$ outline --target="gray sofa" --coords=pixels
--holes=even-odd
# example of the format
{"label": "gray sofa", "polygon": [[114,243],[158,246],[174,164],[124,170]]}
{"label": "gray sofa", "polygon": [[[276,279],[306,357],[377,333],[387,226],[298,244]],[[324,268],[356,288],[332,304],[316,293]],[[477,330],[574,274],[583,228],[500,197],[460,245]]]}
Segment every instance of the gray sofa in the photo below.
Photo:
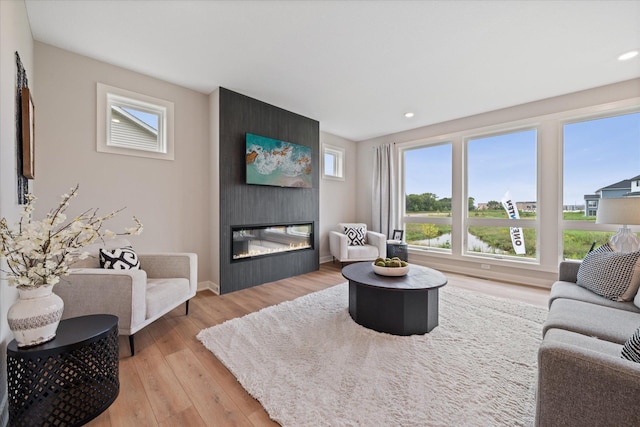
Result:
{"label": "gray sofa", "polygon": [[577,274],[580,262],[566,262],[560,264],[559,279],[552,287],[549,304],[549,313],[543,328],[543,340],[538,353],[539,366],[535,425],[543,427],[560,426],[640,426],[640,364],[621,358],[621,351],[624,344],[640,326],[640,294],[636,296],[634,301],[622,302],[609,300],[577,285]]}

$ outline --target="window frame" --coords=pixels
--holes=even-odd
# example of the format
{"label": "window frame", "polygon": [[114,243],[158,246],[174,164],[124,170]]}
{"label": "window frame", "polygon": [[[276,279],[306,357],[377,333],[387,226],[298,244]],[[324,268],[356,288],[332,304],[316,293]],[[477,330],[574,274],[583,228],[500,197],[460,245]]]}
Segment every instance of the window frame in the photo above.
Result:
{"label": "window frame", "polygon": [[[345,150],[344,148],[322,143],[322,178],[330,180],[345,181]],[[332,162],[334,174],[326,174],[326,155],[332,155],[336,161]]]}
{"label": "window frame", "polygon": [[560,260],[570,259],[564,257],[564,236],[567,231],[580,231],[603,232],[614,233],[619,229],[620,225],[596,224],[595,221],[572,220],[565,220],[563,215],[564,187],[565,144],[564,137],[564,127],[567,125],[615,117],[630,114],[635,114],[640,113],[640,98],[633,98],[631,99],[593,108],[587,108],[576,111],[563,114],[557,121],[559,137],[558,151],[559,155],[559,171],[558,175],[559,197],[559,210],[558,214],[559,232],[559,256]]}
{"label": "window frame", "polygon": [[[172,102],[97,82],[97,143],[96,148],[98,152],[142,157],[165,160],[174,160],[174,106]],[[114,108],[131,108],[144,112],[158,115],[158,135],[156,144],[143,147],[132,144],[114,142],[111,137],[112,112]]]}
{"label": "window frame", "polygon": [[[462,250],[462,256],[506,260],[523,263],[540,263],[540,217],[539,213],[540,207],[541,168],[540,153],[540,132],[539,127],[530,123],[517,126],[506,125],[500,128],[470,133],[462,138],[463,144],[464,178],[464,204],[463,227],[461,231],[463,239]],[[535,131],[536,157],[535,161],[536,181],[536,219],[482,218],[476,218],[470,217],[468,208],[469,192],[468,171],[469,163],[468,147],[470,141],[479,139],[530,131]],[[468,229],[475,226],[506,228],[517,227],[534,229],[536,233],[536,257],[531,257],[476,252],[468,250]]]}
{"label": "window frame", "polygon": [[[452,140],[448,138],[437,138],[415,141],[406,145],[396,146],[397,154],[399,161],[399,195],[398,199],[399,215],[402,225],[406,242],[407,231],[406,224],[422,224],[445,225],[450,226],[452,230],[451,247],[447,248],[414,245],[408,244],[408,248],[417,251],[435,253],[439,253],[445,255],[452,255],[454,229],[453,231],[454,193],[454,186],[453,179],[454,171],[453,167],[454,159],[454,144]],[[405,158],[406,152],[426,148],[441,146],[443,145],[451,145],[452,167],[451,171],[452,175],[452,200],[451,215],[447,217],[415,216],[408,215],[406,211],[406,199],[405,176],[406,167]]]}

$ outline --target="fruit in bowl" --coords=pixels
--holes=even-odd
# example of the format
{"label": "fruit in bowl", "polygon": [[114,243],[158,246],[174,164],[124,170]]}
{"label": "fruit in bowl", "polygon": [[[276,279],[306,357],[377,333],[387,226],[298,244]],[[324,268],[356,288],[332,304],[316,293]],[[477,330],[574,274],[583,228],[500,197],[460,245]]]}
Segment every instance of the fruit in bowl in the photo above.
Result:
{"label": "fruit in bowl", "polygon": [[388,258],[384,258],[380,257],[375,260],[374,264],[377,266],[382,267],[390,267],[395,268],[400,267],[404,267],[409,266],[407,262],[403,261],[398,257]]}
{"label": "fruit in bowl", "polygon": [[375,273],[386,276],[402,276],[407,274],[409,270],[409,264],[397,257],[389,258],[385,258],[379,257],[374,262],[372,266]]}

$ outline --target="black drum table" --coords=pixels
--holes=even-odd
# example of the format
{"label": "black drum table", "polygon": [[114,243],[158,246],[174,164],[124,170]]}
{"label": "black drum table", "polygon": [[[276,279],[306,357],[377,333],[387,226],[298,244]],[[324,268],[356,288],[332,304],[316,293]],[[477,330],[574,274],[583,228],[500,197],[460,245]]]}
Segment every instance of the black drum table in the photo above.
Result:
{"label": "black drum table", "polygon": [[349,313],[355,322],[370,329],[391,334],[404,336],[428,333],[438,325],[438,289],[447,284],[447,277],[440,272],[430,268],[411,264],[408,274],[404,276],[390,277],[376,274],[373,270],[371,262],[359,262],[347,266],[342,269],[343,276],[349,280]]}
{"label": "black drum table", "polygon": [[119,394],[119,364],[118,320],[116,316],[99,314],[66,319],[60,322],[56,336],[53,340],[33,347],[19,348],[15,340],[9,343],[7,349],[7,359],[9,402],[9,426],[81,426],[96,417],[111,405]]}

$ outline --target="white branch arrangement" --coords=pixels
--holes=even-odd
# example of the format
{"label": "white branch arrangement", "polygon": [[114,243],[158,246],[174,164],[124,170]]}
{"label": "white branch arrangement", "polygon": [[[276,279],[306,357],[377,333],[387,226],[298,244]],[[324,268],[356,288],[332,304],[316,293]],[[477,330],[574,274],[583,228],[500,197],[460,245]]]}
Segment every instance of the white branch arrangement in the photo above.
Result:
{"label": "white branch arrangement", "polygon": [[98,209],[89,209],[68,222],[65,213],[71,199],[77,195],[79,186],[76,185],[69,194],[62,195],[62,200],[58,206],[49,212],[43,220],[37,221],[32,218],[36,197],[31,194],[27,195],[27,202],[14,229],[10,229],[5,218],[0,219],[0,258],[6,258],[8,268],[6,272],[9,285],[21,288],[37,287],[47,285],[54,285],[59,282],[61,277],[69,274],[69,267],[75,259],[86,259],[89,253],[80,251],[85,246],[99,239],[112,238],[118,235],[139,235],[144,227],[134,215],[135,226],[127,229],[122,233],[116,233],[103,228],[104,222],[116,216],[122,209],[111,212],[104,216],[98,216]]}

